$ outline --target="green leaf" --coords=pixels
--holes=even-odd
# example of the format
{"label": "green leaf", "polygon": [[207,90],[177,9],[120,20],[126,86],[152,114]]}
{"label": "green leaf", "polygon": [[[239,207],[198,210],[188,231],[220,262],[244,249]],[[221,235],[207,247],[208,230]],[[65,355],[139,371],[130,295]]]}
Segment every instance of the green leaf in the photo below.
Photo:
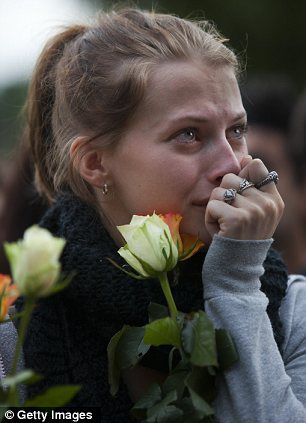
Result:
{"label": "green leaf", "polygon": [[124,325],[121,330],[114,335],[111,339],[107,347],[108,363],[108,380],[110,387],[110,391],[113,396],[117,393],[119,387],[120,373],[120,368],[117,363],[116,358],[116,351],[118,343],[121,337],[124,332],[129,326]]}
{"label": "green leaf", "polygon": [[153,383],[149,388],[136,404],[135,404],[131,410],[132,414],[138,419],[142,420],[146,418],[147,414],[147,409],[152,407],[153,406],[162,398],[160,386],[156,383]]}
{"label": "green leaf", "polygon": [[8,376],[4,378],[0,381],[0,385],[7,387],[11,387],[15,386],[19,384],[30,384],[35,383],[42,379],[42,376],[37,374],[31,370],[25,370],[21,372],[20,372],[13,376]]}
{"label": "green leaf", "polygon": [[119,269],[123,272],[131,277],[139,280],[143,280],[147,278],[139,274],[137,274],[133,272],[125,270],[125,269],[118,264],[113,260],[111,258],[107,257],[107,260],[111,262],[115,267]]}
{"label": "green leaf", "polygon": [[124,369],[135,366],[143,356],[149,349],[151,347],[144,342],[144,337],[145,327],[130,327],[128,326],[122,334],[118,342],[116,353],[116,360],[121,370]]}
{"label": "green leaf", "polygon": [[181,399],[183,395],[185,389],[185,385],[184,382],[189,372],[188,370],[183,370],[181,371],[175,371],[168,376],[164,382],[162,386],[163,394],[167,394],[172,391],[176,390],[178,399]]}
{"label": "green leaf", "polygon": [[203,413],[199,413],[195,408],[192,402],[191,397],[185,397],[180,401],[179,406],[180,408],[183,412],[183,419],[178,421],[181,423],[196,423],[203,422],[208,421],[206,422],[212,423],[216,421],[212,419],[212,415],[207,418],[210,420],[206,420],[206,419],[201,417]]}
{"label": "green leaf", "polygon": [[216,349],[215,332],[212,322],[211,322],[203,311],[199,311],[193,315],[192,320],[185,320],[184,327],[182,331],[182,344],[185,351],[190,354],[190,360],[192,364],[199,366],[216,366],[218,365]]}
{"label": "green leaf", "polygon": [[78,393],[81,387],[76,385],[60,385],[49,388],[41,394],[33,398],[26,401],[24,405],[26,407],[61,407],[69,403],[72,398]]}
{"label": "green leaf", "polygon": [[147,422],[150,423],[158,422],[159,423],[164,423],[174,421],[178,418],[182,416],[183,414],[182,410],[181,410],[174,405],[169,405],[173,402],[177,400],[177,395],[176,391],[170,391],[166,396],[166,397],[159,402],[148,409],[147,414]]}
{"label": "green leaf", "polygon": [[124,325],[121,330],[112,337],[107,347],[108,359],[108,379],[110,386],[110,391],[113,396],[118,392],[120,377],[121,370],[131,367],[137,364],[150,348],[151,347],[143,342],[144,331],[144,327],[131,327],[127,325]]}
{"label": "green leaf", "polygon": [[151,301],[148,307],[149,322],[151,322],[169,316],[169,312],[167,307],[163,305],[162,305],[152,302]]}
{"label": "green leaf", "polygon": [[206,416],[210,416],[214,414],[214,410],[213,409],[203,398],[203,397],[198,394],[193,388],[193,384],[191,380],[192,379],[190,375],[186,378],[185,383],[188,388],[193,405],[198,412],[201,418],[203,418]]}
{"label": "green leaf", "polygon": [[218,359],[220,370],[224,371],[238,361],[239,357],[235,347],[232,339],[226,330],[222,329],[217,329],[215,332],[216,338],[216,342]]}
{"label": "green leaf", "polygon": [[215,399],[216,395],[215,379],[215,375],[211,375],[210,370],[209,372],[209,367],[199,367],[193,366],[191,372],[187,376],[185,380],[185,384],[195,392],[203,399],[210,404]]}
{"label": "green leaf", "polygon": [[184,323],[183,328],[181,332],[181,341],[183,349],[187,354],[191,355],[193,349],[194,341],[193,324],[194,326],[193,320],[187,319],[186,319]]}
{"label": "green leaf", "polygon": [[163,345],[172,345],[176,347],[180,348],[181,344],[180,339],[180,331],[177,322],[173,318],[168,317],[156,320],[150,323],[145,326],[144,343],[147,344],[156,346]]}

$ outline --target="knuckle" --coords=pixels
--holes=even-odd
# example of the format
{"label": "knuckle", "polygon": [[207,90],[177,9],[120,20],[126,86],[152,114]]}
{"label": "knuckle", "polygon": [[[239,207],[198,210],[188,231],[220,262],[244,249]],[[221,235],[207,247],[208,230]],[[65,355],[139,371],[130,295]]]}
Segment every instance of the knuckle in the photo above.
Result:
{"label": "knuckle", "polygon": [[267,198],[265,201],[264,209],[267,214],[276,215],[278,214],[278,207],[275,201],[274,202],[271,198]]}
{"label": "knuckle", "polygon": [[281,196],[279,196],[277,204],[278,204],[278,207],[281,214],[282,214],[285,208],[285,204]]}

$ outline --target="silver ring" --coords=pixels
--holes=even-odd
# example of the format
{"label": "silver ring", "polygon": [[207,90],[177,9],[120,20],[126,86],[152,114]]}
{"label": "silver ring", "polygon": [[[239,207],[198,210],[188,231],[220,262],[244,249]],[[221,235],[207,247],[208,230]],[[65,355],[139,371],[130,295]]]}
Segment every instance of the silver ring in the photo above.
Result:
{"label": "silver ring", "polygon": [[245,190],[249,188],[254,187],[255,185],[254,183],[247,180],[248,179],[244,179],[240,182],[239,187],[239,188],[237,192],[239,194],[240,194]]}
{"label": "silver ring", "polygon": [[270,184],[268,183],[274,182],[276,185],[279,180],[279,179],[278,175],[276,171],[272,171],[268,173],[267,177],[266,177],[261,181],[259,183],[255,184],[255,187],[258,189],[265,185]]}
{"label": "silver ring", "polygon": [[230,189],[226,189],[224,193],[224,201],[229,204],[230,204],[235,200],[237,192],[235,189],[231,188]]}

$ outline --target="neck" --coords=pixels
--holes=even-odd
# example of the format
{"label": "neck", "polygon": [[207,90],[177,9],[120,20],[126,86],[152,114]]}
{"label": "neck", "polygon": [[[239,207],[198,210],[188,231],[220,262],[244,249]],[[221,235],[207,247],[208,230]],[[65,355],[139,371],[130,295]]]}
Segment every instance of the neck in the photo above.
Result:
{"label": "neck", "polygon": [[109,216],[102,212],[100,212],[100,217],[104,227],[107,231],[118,247],[119,248],[125,245],[126,243],[124,239],[118,229],[116,225]]}

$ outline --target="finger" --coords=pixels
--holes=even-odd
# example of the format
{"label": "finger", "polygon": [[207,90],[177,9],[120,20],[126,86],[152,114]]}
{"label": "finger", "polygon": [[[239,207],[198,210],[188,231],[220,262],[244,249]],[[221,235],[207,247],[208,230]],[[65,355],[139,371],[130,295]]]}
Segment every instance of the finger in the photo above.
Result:
{"label": "finger", "polygon": [[[223,188],[233,188],[237,191],[239,192],[240,188],[241,188],[240,184],[244,181],[244,179],[237,175],[231,173],[224,175],[224,176],[221,182],[220,187]],[[253,191],[253,193],[257,191],[255,187],[248,187],[248,188],[244,190],[243,195],[249,196]],[[238,193],[240,194],[242,194],[242,193]]]}
{"label": "finger", "polygon": [[224,175],[220,184],[220,187],[223,188],[227,189],[229,188],[233,188],[237,190],[239,189],[239,185],[242,180],[243,179],[239,176],[232,173],[227,173],[229,174]]}
{"label": "finger", "polygon": [[252,156],[248,154],[249,155],[244,156],[241,161],[240,164],[242,169],[253,160],[253,157]]}
{"label": "finger", "polygon": [[[261,181],[265,178],[266,178],[269,172],[265,165],[264,164],[260,159],[254,159],[242,169],[238,176],[246,179],[253,182],[255,184],[259,183]],[[269,193],[274,194],[278,192],[276,186],[274,182],[272,182],[260,188],[260,191]]]}
{"label": "finger", "polygon": [[[249,230],[246,231],[246,226],[248,230],[250,226],[244,223],[248,221],[246,210],[240,209],[238,214],[236,208],[221,201],[215,200],[210,200],[207,206],[205,216],[205,224],[207,229],[211,236],[215,234],[231,238],[240,239],[255,239],[258,235],[255,230],[251,228],[251,235]],[[253,221],[251,226],[254,226]]]}
{"label": "finger", "polygon": [[241,195],[237,194],[234,200],[229,204],[224,201],[224,194],[226,189],[218,187],[214,189],[211,195],[210,200],[207,205],[205,216],[205,221],[206,227],[211,236],[217,233],[224,236],[240,239],[263,239],[270,238],[273,234],[282,214],[282,210],[277,200],[272,196],[255,189],[251,199],[245,197]]}
{"label": "finger", "polygon": [[[213,238],[213,234],[220,234],[220,235],[227,232],[225,227],[227,219],[230,223],[233,218],[237,210],[230,205],[222,201],[212,199],[208,203],[206,208],[205,217],[205,224],[208,231]],[[222,225],[222,230],[220,229]]]}
{"label": "finger", "polygon": [[[254,202],[257,206],[261,206],[261,204],[265,204],[265,199],[260,191],[253,187],[246,190],[241,194],[237,193],[235,199],[230,203],[226,203],[224,199],[224,195],[227,188],[217,187],[212,192],[209,201],[214,200],[225,202],[226,204],[235,208],[241,208],[248,209]],[[251,191],[248,194],[247,191]]]}

